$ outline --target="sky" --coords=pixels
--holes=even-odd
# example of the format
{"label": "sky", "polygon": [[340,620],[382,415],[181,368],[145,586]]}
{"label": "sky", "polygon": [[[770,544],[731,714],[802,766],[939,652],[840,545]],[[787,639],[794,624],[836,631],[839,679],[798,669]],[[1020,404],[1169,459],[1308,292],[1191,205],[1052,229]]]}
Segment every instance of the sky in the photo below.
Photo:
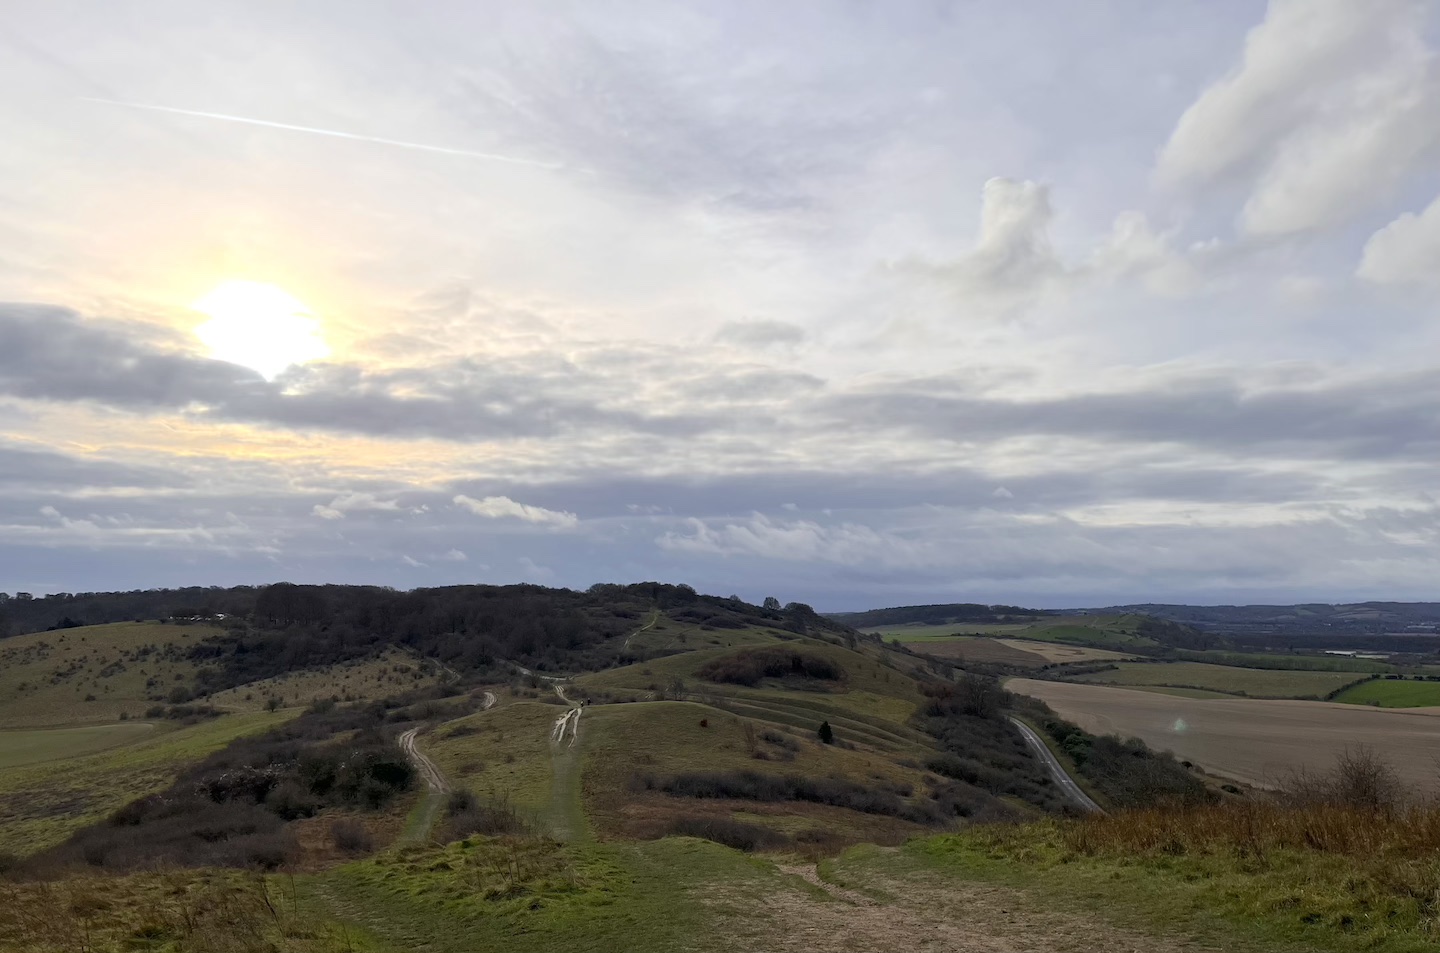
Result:
{"label": "sky", "polygon": [[386,584],[685,582],[705,592],[806,602],[826,611],[957,600],[1042,606],[1440,599],[1440,3],[1411,0],[1230,0],[693,2],[5,1],[0,23],[0,590],[42,593],[284,581]]}

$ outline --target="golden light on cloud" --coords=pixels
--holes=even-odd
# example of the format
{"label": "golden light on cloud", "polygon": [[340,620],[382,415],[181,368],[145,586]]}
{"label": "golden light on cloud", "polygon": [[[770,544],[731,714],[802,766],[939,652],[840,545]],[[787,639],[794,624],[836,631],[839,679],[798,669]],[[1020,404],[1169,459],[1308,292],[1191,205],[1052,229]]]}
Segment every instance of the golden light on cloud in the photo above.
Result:
{"label": "golden light on cloud", "polygon": [[321,335],[320,324],[304,304],[276,286],[252,281],[226,281],[194,303],[192,307],[211,319],[195,329],[196,337],[209,348],[211,357],[252,368],[267,378],[273,378],[287,367],[327,357],[331,351]]}

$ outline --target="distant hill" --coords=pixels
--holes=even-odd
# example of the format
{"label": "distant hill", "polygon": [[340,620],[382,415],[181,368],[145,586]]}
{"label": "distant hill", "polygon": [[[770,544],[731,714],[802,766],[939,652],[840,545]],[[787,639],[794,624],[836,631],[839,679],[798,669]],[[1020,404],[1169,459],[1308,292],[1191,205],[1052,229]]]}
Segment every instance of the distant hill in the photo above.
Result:
{"label": "distant hill", "polygon": [[861,612],[825,613],[826,617],[857,629],[904,625],[993,624],[1028,623],[1056,613],[1008,605],[956,604],[939,604],[876,609]]}

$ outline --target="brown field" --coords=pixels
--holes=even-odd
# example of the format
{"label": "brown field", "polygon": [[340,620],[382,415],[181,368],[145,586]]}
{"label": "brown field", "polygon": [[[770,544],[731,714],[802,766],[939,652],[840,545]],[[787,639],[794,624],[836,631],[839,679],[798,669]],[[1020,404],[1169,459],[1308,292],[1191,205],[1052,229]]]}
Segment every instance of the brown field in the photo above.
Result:
{"label": "brown field", "polygon": [[1019,679],[1010,679],[1006,688],[1044,700],[1060,715],[1093,733],[1138,737],[1156,749],[1169,750],[1211,772],[1267,787],[1295,768],[1329,769],[1340,752],[1360,744],[1368,745],[1388,761],[1418,793],[1440,794],[1440,708],[1399,710],[1310,701],[1217,698],[1197,699],[1104,686]]}
{"label": "brown field", "polygon": [[959,637],[952,641],[941,641],[937,640],[915,643],[908,646],[914,651],[940,658],[947,658],[973,662],[1009,665],[1030,668],[1039,668],[1049,664],[1045,657],[1037,652],[1027,650],[1030,643],[1020,643],[1028,647],[1024,649],[1006,643],[1014,640],[1000,640],[978,637]]}
{"label": "brown field", "polygon": [[1066,663],[1092,661],[1122,661],[1131,659],[1136,656],[1111,650],[1049,642],[1043,642],[1019,639],[996,639],[999,644],[1040,656],[1048,663]]}

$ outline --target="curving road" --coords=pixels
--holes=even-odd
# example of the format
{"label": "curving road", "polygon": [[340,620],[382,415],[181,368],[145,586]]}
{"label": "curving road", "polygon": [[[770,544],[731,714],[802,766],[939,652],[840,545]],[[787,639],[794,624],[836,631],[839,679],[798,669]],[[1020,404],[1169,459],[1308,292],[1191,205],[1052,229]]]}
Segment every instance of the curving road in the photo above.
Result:
{"label": "curving road", "polygon": [[1016,726],[1029,746],[1046,766],[1052,778],[1060,789],[1073,804],[1089,813],[1105,813],[1103,809],[1067,774],[1063,767],[1038,734],[1020,719],[1012,716],[1009,720]]}

